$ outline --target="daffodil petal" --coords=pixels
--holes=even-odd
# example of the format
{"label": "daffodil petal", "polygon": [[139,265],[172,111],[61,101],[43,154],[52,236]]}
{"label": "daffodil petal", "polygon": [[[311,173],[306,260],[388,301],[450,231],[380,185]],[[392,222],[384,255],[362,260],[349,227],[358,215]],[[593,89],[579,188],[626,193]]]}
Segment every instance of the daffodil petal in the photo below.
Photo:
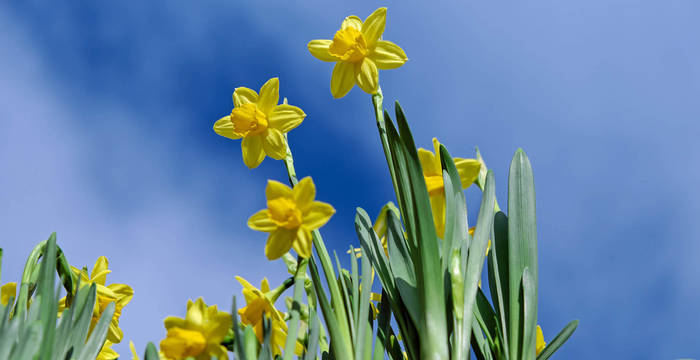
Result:
{"label": "daffodil petal", "polygon": [[293,243],[297,236],[297,229],[279,228],[269,235],[265,249],[265,255],[270,260],[274,260],[279,258],[291,248]]}
{"label": "daffodil petal", "polygon": [[253,90],[249,88],[245,87],[239,87],[234,90],[233,96],[234,107],[239,107],[247,103],[256,103],[258,99],[258,94]]}
{"label": "daffodil petal", "polygon": [[437,236],[440,238],[444,238],[445,218],[445,197],[444,193],[443,193],[429,197],[433,214],[433,218],[436,229]]}
{"label": "daffodil petal", "polygon": [[294,241],[293,246],[294,249],[300,257],[307,258],[311,257],[312,241],[312,236],[310,230],[300,227],[296,236],[296,241]]}
{"label": "daffodil petal", "polygon": [[376,65],[373,60],[369,58],[365,58],[360,62],[354,65],[355,78],[358,85],[362,90],[369,94],[375,94],[378,89],[378,70]]}
{"label": "daffodil petal", "polygon": [[297,205],[302,212],[307,211],[312,204],[316,194],[316,189],[312,179],[307,176],[298,182],[298,183],[293,189],[293,195]]}
{"label": "daffodil petal", "polygon": [[541,327],[537,324],[536,333],[536,355],[538,355],[543,351],[546,346],[546,344]]}
{"label": "daffodil petal", "polygon": [[100,256],[96,261],[90,276],[91,280],[101,285],[104,285],[106,281],[106,275],[110,272],[108,269],[108,259],[104,256]]}
{"label": "daffodil petal", "polygon": [[239,276],[235,276],[235,278],[244,288],[245,289],[256,289],[253,285],[243,278]]}
{"label": "daffodil petal", "polygon": [[303,219],[303,224],[307,229],[312,230],[319,228],[328,222],[331,217],[335,212],[335,209],[329,204],[322,202],[314,201],[309,208]]}
{"label": "daffodil petal", "polygon": [[378,40],[374,49],[370,56],[375,62],[378,68],[384,70],[394,69],[400,67],[407,61],[407,57],[404,51],[397,45],[389,41],[383,40]]}
{"label": "daffodil petal", "polygon": [[268,116],[269,126],[271,128],[277,129],[284,133],[288,132],[300,125],[306,116],[306,114],[298,107],[286,104],[284,104],[275,106]]}
{"label": "daffodil petal", "polygon": [[265,277],[264,277],[261,282],[261,285],[260,290],[264,293],[266,293],[270,291],[270,289],[269,280]]}
{"label": "daffodil petal", "polygon": [[277,227],[273,220],[269,217],[269,213],[268,209],[264,209],[259,211],[249,218],[247,225],[250,228],[257,231],[268,232],[268,233],[274,231]]}
{"label": "daffodil petal", "polygon": [[111,284],[107,286],[107,287],[114,292],[117,296],[117,306],[122,307],[128,304],[132,300],[134,293],[133,289],[129,285],[123,284]]}
{"label": "daffodil petal", "polygon": [[355,84],[355,72],[353,63],[345,62],[337,62],[333,70],[331,80],[331,92],[334,98],[342,98],[350,91]]}
{"label": "daffodil petal", "polygon": [[170,327],[175,327],[184,328],[185,326],[185,319],[180,318],[173,316],[169,316],[165,318],[164,323],[166,330],[172,328]]}
{"label": "daffodil petal", "polygon": [[317,40],[313,40],[309,42],[307,46],[311,54],[318,59],[324,61],[329,62],[333,62],[338,60],[336,58],[329,54],[328,49],[333,40],[326,39],[319,39]]}
{"label": "daffodil petal", "polygon": [[235,133],[234,129],[235,129],[233,124],[230,119],[230,114],[216,121],[213,128],[216,133],[221,136],[232,139],[240,139],[242,136]]}
{"label": "daffodil petal", "polygon": [[367,42],[367,47],[371,49],[374,45],[381,37],[385,29],[386,17],[387,8],[381,7],[376,10],[368,16],[362,25],[361,31],[364,37]]}
{"label": "daffodil petal", "polygon": [[266,196],[267,200],[275,199],[281,197],[289,198],[293,198],[293,192],[291,188],[280,182],[273,180],[268,180],[266,188]]}
{"label": "daffodil petal", "polygon": [[286,140],[283,133],[279,129],[268,128],[262,137],[263,141],[263,148],[266,154],[272,158],[278,160],[283,160],[286,156]]}
{"label": "daffodil petal", "polygon": [[468,159],[454,158],[455,164],[458,171],[461,182],[462,188],[466,189],[478,178],[481,165],[479,161],[475,159]]}
{"label": "daffodil petal", "polygon": [[118,326],[118,321],[113,318],[111,322],[110,323],[107,335],[107,339],[113,343],[120,343],[123,337],[123,333],[122,331]]}
{"label": "daffodil petal", "polygon": [[187,311],[185,318],[186,328],[194,324],[201,324],[205,316],[206,310],[206,305],[201,297],[194,302],[188,300]]}
{"label": "daffodil petal", "polygon": [[361,31],[362,27],[362,20],[358,17],[354,15],[350,15],[344,19],[341,25],[341,29],[344,29],[351,26],[355,28],[356,29]]}
{"label": "daffodil petal", "polygon": [[269,80],[261,87],[259,96],[256,104],[259,110],[265,114],[267,114],[278,104],[279,98],[279,78],[273,78]]}
{"label": "daffodil petal", "polygon": [[254,168],[258,167],[265,157],[265,153],[263,149],[263,142],[261,136],[257,135],[247,136],[248,137],[243,138],[242,145],[242,152],[243,160],[245,164],[248,168]]}
{"label": "daffodil petal", "polygon": [[441,176],[441,168],[437,167],[435,163],[435,157],[433,153],[428,150],[419,147],[418,152],[419,160],[421,164],[422,169],[425,176]]}

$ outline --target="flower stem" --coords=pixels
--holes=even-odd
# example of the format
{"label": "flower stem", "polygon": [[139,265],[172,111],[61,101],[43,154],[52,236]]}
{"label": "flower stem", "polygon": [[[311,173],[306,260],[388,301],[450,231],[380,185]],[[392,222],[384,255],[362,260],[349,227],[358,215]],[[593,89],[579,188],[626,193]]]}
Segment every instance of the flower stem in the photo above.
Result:
{"label": "flower stem", "polygon": [[293,358],[298,336],[299,323],[300,321],[301,299],[304,292],[304,284],[306,277],[306,270],[308,263],[308,259],[299,258],[296,274],[293,278],[294,282],[294,292],[291,313],[291,318],[288,327],[288,333],[285,342],[283,360],[290,360]]}

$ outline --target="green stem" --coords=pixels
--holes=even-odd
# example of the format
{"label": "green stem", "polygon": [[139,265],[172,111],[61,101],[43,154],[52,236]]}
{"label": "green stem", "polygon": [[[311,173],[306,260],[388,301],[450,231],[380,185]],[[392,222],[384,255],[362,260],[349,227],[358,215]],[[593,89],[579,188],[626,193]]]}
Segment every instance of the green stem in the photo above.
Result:
{"label": "green stem", "polygon": [[268,293],[269,294],[271,294],[267,297],[274,303],[282,294],[285,291],[295,284],[295,277],[290,277],[286,279],[285,279],[283,283],[279,286]]}
{"label": "green stem", "polygon": [[376,93],[372,95],[372,100],[374,112],[382,146],[390,172],[391,177],[394,188],[396,194],[398,194],[398,185],[396,179],[392,156],[389,146],[388,138],[386,128],[386,119],[384,118],[383,103],[383,94],[381,88],[379,87]]}
{"label": "green stem", "polygon": [[300,317],[301,298],[302,298],[304,291],[304,284],[306,277],[306,269],[308,265],[308,259],[300,258],[298,261],[297,270],[294,278],[294,294],[291,312],[291,318],[289,323],[288,332],[285,343],[283,360],[291,360],[293,356],[297,341]]}

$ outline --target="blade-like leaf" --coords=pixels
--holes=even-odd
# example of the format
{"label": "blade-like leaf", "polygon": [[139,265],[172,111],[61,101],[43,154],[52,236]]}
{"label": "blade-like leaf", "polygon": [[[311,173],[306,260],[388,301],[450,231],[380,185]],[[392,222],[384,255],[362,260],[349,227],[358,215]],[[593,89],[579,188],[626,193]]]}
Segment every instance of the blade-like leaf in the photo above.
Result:
{"label": "blade-like leaf", "polygon": [[545,348],[537,357],[537,360],[546,360],[560,348],[564,344],[577,328],[579,320],[573,320],[565,326]]}

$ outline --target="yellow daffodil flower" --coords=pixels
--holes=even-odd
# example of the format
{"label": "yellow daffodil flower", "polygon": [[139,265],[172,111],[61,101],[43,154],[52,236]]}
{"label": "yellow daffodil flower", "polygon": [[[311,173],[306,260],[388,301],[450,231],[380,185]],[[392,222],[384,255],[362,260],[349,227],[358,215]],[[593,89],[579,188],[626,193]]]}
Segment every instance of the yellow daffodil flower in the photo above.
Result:
{"label": "yellow daffodil flower", "polygon": [[160,342],[160,350],[167,359],[178,360],[192,357],[198,360],[209,360],[213,355],[220,359],[228,359],[227,349],[221,345],[221,341],[227,334],[232,322],[230,314],[218,310],[216,305],[207,306],[200,296],[195,302],[189,300],[187,304],[187,312],[184,319],[172,316],[167,317],[164,322],[167,333],[166,338]]}
{"label": "yellow daffodil flower", "polygon": [[[262,344],[263,338],[263,314],[271,320],[271,330],[270,345],[274,355],[280,355],[285,344],[288,329],[284,320],[285,314],[275,308],[274,303],[282,292],[280,291],[271,291],[267,278],[262,279],[260,290],[238,275],[235,277],[243,287],[243,292],[246,302],[246,306],[238,310],[242,325],[252,325],[258,339]],[[301,344],[297,342],[295,348],[295,353],[300,356],[303,352],[303,348]]]}
{"label": "yellow daffodil flower", "polygon": [[536,330],[536,355],[538,355],[543,351],[547,344],[544,340],[544,338],[543,333],[541,328],[538,324]]}
{"label": "yellow daffodil flower", "polygon": [[287,146],[284,134],[300,125],[306,115],[299,107],[286,104],[278,105],[279,97],[279,78],[271,78],[261,88],[259,94],[251,89],[243,87],[236,88],[233,94],[234,107],[230,115],[221,118],[214,125],[214,131],[221,136],[233,139],[242,139],[242,154],[245,165],[249,168],[257,168],[264,159],[266,155],[274,159],[280,160],[285,158]]}
{"label": "yellow daffodil flower", "polygon": [[17,283],[15,282],[8,282],[0,288],[0,303],[5,306],[12,306],[13,304],[9,302],[10,298],[15,298],[16,296],[16,291]]}
{"label": "yellow daffodil flower", "polygon": [[[97,260],[89,276],[86,271],[71,267],[73,272],[80,277],[80,287],[88,286],[94,283],[97,287],[97,297],[91,321],[90,333],[97,323],[102,314],[109,304],[115,302],[115,311],[110,323],[107,338],[111,343],[119,343],[122,339],[123,333],[119,326],[119,320],[123,307],[127,305],[133,297],[134,292],[130,286],[123,284],[114,284],[106,285],[106,276],[112,271],[108,269],[108,260],[105,256],[101,256]],[[66,307],[66,299],[64,296],[59,302],[59,315]]]}
{"label": "yellow daffodil flower", "polygon": [[[418,153],[429,195],[435,225],[438,237],[444,238],[445,216],[445,195],[441,161],[439,151],[440,144],[436,138],[433,138],[433,142],[435,153],[429,151],[422,148],[418,149]],[[470,159],[454,158],[455,165],[458,171],[462,188],[466,189],[477,179],[481,165],[477,159]]]}
{"label": "yellow daffodil flower", "polygon": [[119,354],[111,348],[113,344],[110,340],[106,340],[102,348],[98,354],[96,358],[96,360],[114,360],[119,358]]}
{"label": "yellow daffodil flower", "polygon": [[408,60],[404,51],[397,44],[381,39],[385,28],[387,8],[381,7],[368,16],[364,22],[358,17],[353,15],[346,17],[332,40],[313,40],[307,44],[311,54],[320,60],[328,62],[336,62],[331,79],[331,92],[334,98],[343,98],[356,83],[362,90],[369,94],[376,94],[379,86],[378,77],[378,69],[386,70],[400,67]]}
{"label": "yellow daffodil flower", "polygon": [[138,355],[134,345],[133,341],[129,341],[129,344],[130,350],[132,354],[132,360],[140,360],[140,358]]}
{"label": "yellow daffodil flower", "polygon": [[311,232],[325,224],[336,211],[330,204],[314,201],[316,191],[314,183],[309,176],[300,181],[293,189],[277,181],[269,180],[266,188],[267,208],[259,211],[248,220],[248,226],[254,230],[270,233],[266,244],[265,253],[268,259],[273,260],[281,257],[293,247],[299,256],[306,258],[311,257],[312,239]]}

